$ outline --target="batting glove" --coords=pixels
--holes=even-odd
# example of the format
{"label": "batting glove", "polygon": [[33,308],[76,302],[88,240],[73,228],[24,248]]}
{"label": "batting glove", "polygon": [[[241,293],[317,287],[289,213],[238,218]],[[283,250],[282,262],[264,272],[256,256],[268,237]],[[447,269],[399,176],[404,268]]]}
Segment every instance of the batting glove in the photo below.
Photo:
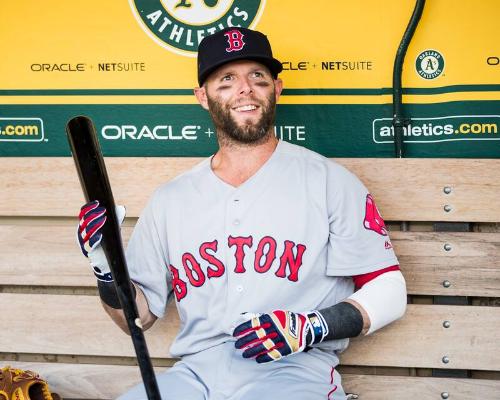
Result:
{"label": "batting glove", "polygon": [[321,342],[328,333],[328,327],[322,315],[317,311],[312,311],[305,313],[297,313],[281,310],[275,310],[269,313],[254,315],[252,318],[236,327],[232,335],[237,338],[235,348],[244,350],[242,354],[244,358],[255,358],[258,363],[265,363],[278,360],[286,356],[303,351],[313,344]]}
{"label": "batting glove", "polygon": [[[81,209],[79,216],[79,222],[77,232],[77,238],[82,254],[89,258],[90,264],[97,279],[101,281],[108,282],[113,281],[109,265],[101,245],[102,238],[102,234],[101,230],[106,221],[106,209],[99,206],[99,201],[95,200],[84,205]],[[116,206],[116,212],[119,225],[121,225],[125,216],[125,206]]]}

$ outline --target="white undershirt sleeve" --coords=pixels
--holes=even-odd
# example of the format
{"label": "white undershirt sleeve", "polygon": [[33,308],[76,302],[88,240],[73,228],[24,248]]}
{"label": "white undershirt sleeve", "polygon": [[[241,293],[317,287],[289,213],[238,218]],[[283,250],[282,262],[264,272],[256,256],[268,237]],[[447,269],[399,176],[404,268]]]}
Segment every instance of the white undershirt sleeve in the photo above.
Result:
{"label": "white undershirt sleeve", "polygon": [[391,271],[382,274],[367,283],[349,297],[363,307],[370,319],[370,327],[366,335],[370,334],[396,320],[402,317],[405,313],[407,301],[407,296],[405,279],[400,271]]}

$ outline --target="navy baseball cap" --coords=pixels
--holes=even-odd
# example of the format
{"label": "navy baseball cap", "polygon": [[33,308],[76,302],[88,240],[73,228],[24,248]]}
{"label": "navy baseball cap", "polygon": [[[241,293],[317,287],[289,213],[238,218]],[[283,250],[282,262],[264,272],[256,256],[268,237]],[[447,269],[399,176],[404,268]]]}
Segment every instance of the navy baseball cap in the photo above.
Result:
{"label": "navy baseball cap", "polygon": [[271,46],[266,36],[260,32],[240,27],[229,27],[204,38],[200,43],[198,49],[198,82],[201,87],[207,77],[218,68],[226,63],[238,60],[251,60],[256,61],[268,67],[275,79],[282,70],[282,63],[273,57]]}

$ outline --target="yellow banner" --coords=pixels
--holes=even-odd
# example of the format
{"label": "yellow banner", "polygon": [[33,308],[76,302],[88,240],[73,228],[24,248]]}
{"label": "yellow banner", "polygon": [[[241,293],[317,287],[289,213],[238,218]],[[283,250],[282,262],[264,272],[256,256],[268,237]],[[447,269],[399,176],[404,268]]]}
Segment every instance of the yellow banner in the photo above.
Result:
{"label": "yellow banner", "polygon": [[[0,90],[81,89],[188,89],[196,86],[196,60],[193,56],[198,40],[212,31],[235,22],[261,30],[269,36],[276,57],[284,63],[283,79],[287,88],[298,89],[326,88],[371,89],[391,87],[394,57],[415,5],[415,0],[352,0],[317,0],[313,2],[294,0],[214,0],[105,0],[17,0],[0,2],[2,55],[0,66]],[[426,2],[422,17],[407,53],[404,66],[403,86],[415,88],[431,88],[458,85],[492,85],[500,82],[500,39],[498,29],[500,6],[498,0],[466,1],[441,0]]]}

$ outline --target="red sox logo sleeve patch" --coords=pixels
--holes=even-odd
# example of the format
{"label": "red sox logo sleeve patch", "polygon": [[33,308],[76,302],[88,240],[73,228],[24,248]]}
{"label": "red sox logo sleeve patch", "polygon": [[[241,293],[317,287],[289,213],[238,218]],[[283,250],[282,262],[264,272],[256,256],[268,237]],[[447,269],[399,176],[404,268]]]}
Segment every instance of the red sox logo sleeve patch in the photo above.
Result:
{"label": "red sox logo sleeve patch", "polygon": [[387,230],[385,226],[385,223],[380,214],[376,206],[373,198],[371,194],[367,194],[366,199],[365,216],[363,224],[366,229],[371,230],[383,236],[388,236]]}

